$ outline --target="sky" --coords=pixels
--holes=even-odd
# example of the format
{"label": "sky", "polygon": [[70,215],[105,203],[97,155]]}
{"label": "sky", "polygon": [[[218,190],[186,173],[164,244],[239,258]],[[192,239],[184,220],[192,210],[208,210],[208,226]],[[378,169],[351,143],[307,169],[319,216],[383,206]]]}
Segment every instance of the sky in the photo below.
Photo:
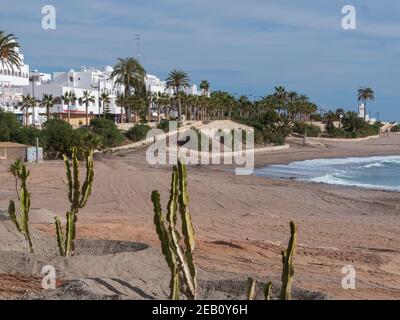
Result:
{"label": "sky", "polygon": [[[0,30],[15,34],[19,39],[26,63],[42,72],[66,71],[72,68],[78,70],[82,66],[102,68],[107,65],[113,66],[119,57],[138,56],[135,34],[140,34],[140,60],[148,73],[156,75],[164,80],[172,69],[181,69],[188,73],[193,83],[198,84],[205,78],[210,82],[213,90],[225,90],[237,95],[248,95],[253,99],[272,93],[275,86],[281,85],[292,91],[305,94],[323,109],[342,108],[357,111],[357,91],[360,86],[369,86],[375,90],[375,101],[367,103],[368,110],[374,117],[378,111],[381,120],[400,120],[399,92],[400,42],[400,1],[386,0],[273,0],[114,0],[13,0],[2,6],[0,13]],[[353,5],[356,10],[356,30],[346,30],[342,28],[342,9],[344,5]],[[42,28],[42,8],[46,5],[53,5],[56,10],[56,30],[46,30]]]}

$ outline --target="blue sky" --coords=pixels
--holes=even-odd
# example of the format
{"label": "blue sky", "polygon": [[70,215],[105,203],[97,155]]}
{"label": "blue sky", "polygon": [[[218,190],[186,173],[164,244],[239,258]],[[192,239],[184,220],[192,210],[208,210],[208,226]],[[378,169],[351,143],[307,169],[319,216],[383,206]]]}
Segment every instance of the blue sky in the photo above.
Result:
{"label": "blue sky", "polygon": [[[306,95],[324,109],[340,107],[355,110],[357,106],[356,95],[358,87],[365,85],[375,89],[376,101],[368,104],[373,116],[379,110],[381,119],[400,120],[399,92],[400,42],[400,2],[385,0],[295,0],[270,1],[266,0],[162,0],[67,0],[12,0],[0,10],[0,29],[19,36],[26,62],[34,69],[50,72],[90,66],[100,67],[114,64],[118,57],[137,55],[135,34],[141,33],[141,60],[147,71],[164,79],[170,70],[176,68],[185,70],[197,85],[203,78],[210,81],[214,90],[226,90],[232,93],[251,95],[257,97],[271,93],[277,84]],[[357,13],[357,30],[343,30],[341,26],[341,8],[347,4],[355,6]],[[42,7],[49,4],[55,6],[57,13],[57,30],[46,31],[41,28]]]}

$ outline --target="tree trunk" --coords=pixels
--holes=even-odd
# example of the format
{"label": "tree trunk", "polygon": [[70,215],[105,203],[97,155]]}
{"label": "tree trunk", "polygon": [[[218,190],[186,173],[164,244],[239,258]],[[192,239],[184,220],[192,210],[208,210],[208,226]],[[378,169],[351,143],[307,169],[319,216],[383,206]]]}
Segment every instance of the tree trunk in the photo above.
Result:
{"label": "tree trunk", "polygon": [[[86,109],[85,107],[86,111],[86,127],[90,126],[89,125],[88,109],[88,103],[86,103]],[[100,115],[99,116],[100,118]]]}

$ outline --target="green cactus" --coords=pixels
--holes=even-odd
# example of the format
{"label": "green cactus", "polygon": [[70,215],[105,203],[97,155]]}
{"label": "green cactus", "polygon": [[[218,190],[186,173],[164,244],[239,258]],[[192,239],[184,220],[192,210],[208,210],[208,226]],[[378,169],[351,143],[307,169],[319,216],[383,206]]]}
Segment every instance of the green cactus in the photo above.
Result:
{"label": "green cactus", "polygon": [[269,300],[271,299],[272,287],[272,282],[268,282],[265,287],[264,290],[264,294],[265,300]]}
{"label": "green cactus", "polygon": [[256,280],[249,278],[248,281],[248,285],[247,296],[248,300],[255,300],[257,295],[256,288]]}
{"label": "green cactus", "polygon": [[286,251],[282,251],[282,261],[283,265],[282,276],[281,278],[282,282],[280,297],[281,300],[290,300],[291,298],[292,278],[294,274],[294,270],[293,259],[295,252],[296,245],[297,241],[297,227],[294,222],[290,222],[290,226],[291,236],[289,242],[288,247]]}
{"label": "green cactus", "polygon": [[[175,300],[179,300],[179,295],[182,290],[181,285],[181,279],[186,287],[184,292],[189,299],[196,299],[197,285],[197,278],[196,270],[193,258],[193,252],[195,247],[194,230],[188,208],[189,199],[187,191],[187,179],[186,166],[179,160],[178,165],[173,167],[170,195],[167,211],[165,219],[161,208],[159,191],[153,191],[151,197],[154,208],[154,221],[159,239],[161,243],[162,252],[171,271],[170,290],[170,299]],[[178,210],[180,214],[182,227],[182,237],[177,230],[177,214]],[[183,244],[180,242],[183,237]]]}
{"label": "green cactus", "polygon": [[59,218],[55,216],[55,223],[57,236],[57,240],[60,253],[62,256],[71,257],[74,253],[74,243],[76,231],[76,223],[79,210],[85,207],[90,196],[94,177],[93,153],[92,149],[85,153],[86,169],[86,175],[84,183],[81,188],[79,173],[79,163],[77,153],[77,148],[73,147],[72,152],[71,162],[65,154],[63,157],[66,170],[68,189],[68,198],[71,204],[70,210],[66,213],[66,226],[64,232]]}
{"label": "green cactus", "polygon": [[8,212],[12,221],[16,226],[19,232],[24,235],[25,239],[25,246],[27,253],[34,253],[33,247],[30,235],[29,228],[29,214],[31,202],[30,197],[30,192],[28,191],[26,182],[30,174],[29,170],[26,169],[26,166],[19,162],[18,167],[14,167],[13,175],[21,182],[19,194],[17,191],[18,198],[20,203],[20,213],[18,217],[16,215],[16,210],[14,201],[10,201],[9,205]]}

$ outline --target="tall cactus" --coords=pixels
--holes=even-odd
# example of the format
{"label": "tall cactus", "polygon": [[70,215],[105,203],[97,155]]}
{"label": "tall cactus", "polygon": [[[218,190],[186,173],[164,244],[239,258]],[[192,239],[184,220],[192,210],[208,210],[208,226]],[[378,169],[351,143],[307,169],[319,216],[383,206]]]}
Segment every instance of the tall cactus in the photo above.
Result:
{"label": "tall cactus", "polygon": [[77,148],[73,147],[72,152],[71,163],[66,155],[63,156],[68,184],[68,198],[71,204],[70,210],[66,213],[66,223],[65,232],[64,232],[59,218],[55,216],[55,223],[57,236],[57,240],[60,253],[62,256],[71,257],[74,253],[74,243],[76,232],[76,223],[79,210],[85,207],[89,198],[91,193],[94,176],[93,154],[93,150],[85,151],[86,171],[86,175],[84,183],[81,188],[79,173],[79,163],[77,153]]}
{"label": "tall cactus", "polygon": [[19,194],[17,193],[20,204],[20,213],[18,217],[16,215],[16,210],[14,201],[11,200],[9,204],[8,212],[12,221],[16,226],[19,232],[24,235],[25,239],[25,247],[27,253],[34,253],[33,247],[30,235],[29,228],[29,214],[31,202],[30,197],[30,192],[28,191],[26,182],[30,174],[29,170],[27,170],[26,166],[21,163],[19,163],[17,167],[14,168],[13,175],[21,182]]}
{"label": "tall cactus", "polygon": [[[158,191],[153,191],[151,197],[154,207],[154,221],[159,239],[161,243],[162,252],[171,271],[170,290],[170,299],[179,300],[179,295],[182,290],[181,285],[181,278],[186,287],[184,292],[189,299],[196,299],[197,285],[197,278],[196,270],[193,258],[193,252],[195,247],[194,230],[191,219],[191,215],[188,209],[189,199],[187,191],[187,177],[186,166],[179,160],[178,165],[173,167],[170,195],[167,211],[165,218],[161,208],[160,199],[160,195]],[[182,235],[176,230],[178,214],[178,210],[181,218]]]}
{"label": "tall cactus", "polygon": [[293,259],[297,242],[297,227],[293,221],[290,224],[290,228],[291,236],[289,242],[288,247],[286,251],[282,251],[282,264],[283,262],[282,279],[281,277],[282,283],[280,297],[281,300],[291,300],[292,278],[294,274],[294,270]]}

